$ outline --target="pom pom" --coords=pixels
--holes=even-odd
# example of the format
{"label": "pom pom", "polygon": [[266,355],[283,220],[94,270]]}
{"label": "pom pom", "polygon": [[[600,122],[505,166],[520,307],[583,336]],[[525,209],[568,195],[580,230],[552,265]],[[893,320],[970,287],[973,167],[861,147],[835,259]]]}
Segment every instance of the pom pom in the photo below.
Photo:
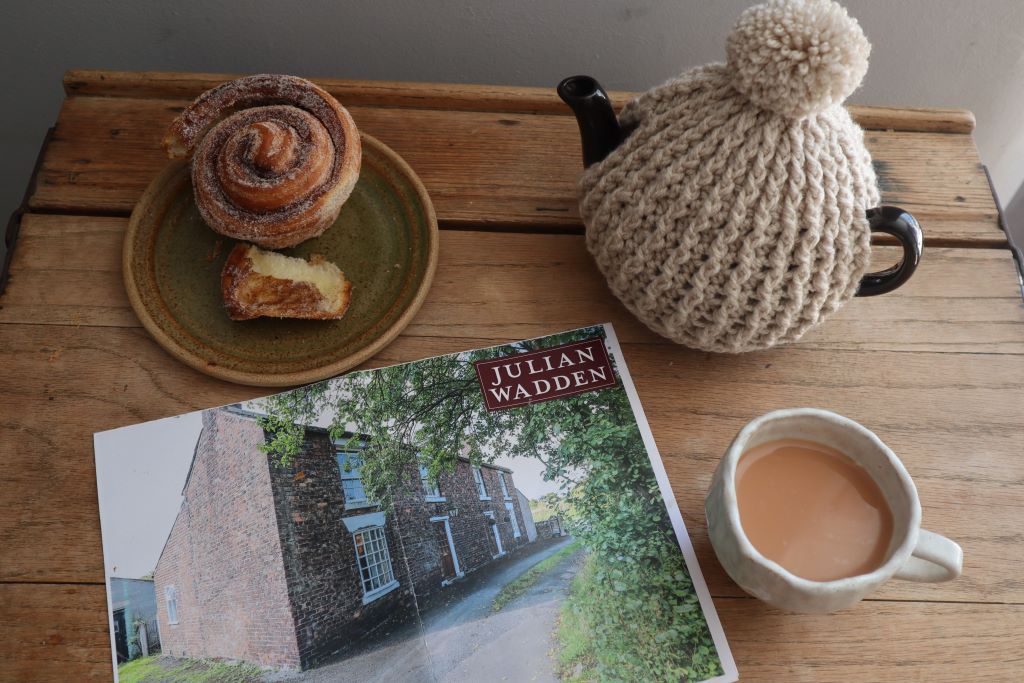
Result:
{"label": "pom pom", "polygon": [[839,104],[859,86],[866,72],[871,46],[857,21],[848,15],[845,9],[831,0],[771,0],[764,4],[751,7],[742,13],[727,41],[728,63],[733,73],[733,85],[755,104],[788,117],[801,118]]}

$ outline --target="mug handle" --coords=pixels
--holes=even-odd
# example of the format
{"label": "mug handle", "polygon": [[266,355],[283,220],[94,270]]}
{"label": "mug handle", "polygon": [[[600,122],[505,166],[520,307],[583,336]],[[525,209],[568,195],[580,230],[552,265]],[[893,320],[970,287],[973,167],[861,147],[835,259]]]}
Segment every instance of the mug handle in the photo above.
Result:
{"label": "mug handle", "polygon": [[932,583],[949,581],[959,577],[962,571],[963,551],[957,543],[940,535],[921,528],[917,543],[911,555],[900,569],[894,574],[895,578],[910,581]]}
{"label": "mug handle", "polygon": [[903,248],[903,256],[900,262],[894,266],[878,272],[866,274],[861,281],[856,296],[874,296],[887,293],[896,289],[906,282],[916,269],[920,261],[923,249],[923,234],[917,221],[910,213],[898,207],[890,206],[883,206],[866,210],[871,232],[882,232],[897,237]]}

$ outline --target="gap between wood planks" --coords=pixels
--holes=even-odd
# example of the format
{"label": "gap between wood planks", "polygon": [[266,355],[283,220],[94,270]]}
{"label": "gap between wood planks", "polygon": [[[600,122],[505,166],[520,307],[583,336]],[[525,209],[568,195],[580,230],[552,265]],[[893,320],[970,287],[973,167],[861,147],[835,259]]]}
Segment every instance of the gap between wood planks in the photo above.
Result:
{"label": "gap between wood planks", "polygon": [[[647,331],[611,296],[578,235],[529,235],[516,233],[444,231],[439,277],[424,308],[404,335],[439,340],[473,330],[478,337],[501,341],[535,336],[574,324],[590,324],[596,320],[613,321],[624,341],[653,343],[670,349],[673,344]],[[1012,258],[1003,250],[933,248],[909,286],[890,296],[872,300],[855,300],[829,324],[792,348],[869,351],[875,350],[1005,355],[1024,353],[1024,326]],[[21,250],[14,264],[16,277],[1,303],[0,320],[9,323],[99,328],[140,328],[125,298],[121,281],[121,234],[127,222],[124,218],[74,218],[39,215],[26,219]],[[482,309],[499,301],[485,284],[497,276],[512,296],[498,314],[480,314]],[[878,269],[897,260],[899,250],[893,246],[874,249]],[[551,283],[564,292],[552,295]]]}
{"label": "gap between wood planks", "polygon": [[[523,225],[513,222],[480,222],[476,220],[438,219],[438,227],[442,230],[468,232],[533,234],[550,235],[584,235],[584,226],[580,224],[569,226],[557,223],[548,224],[538,223]],[[993,232],[992,237],[981,238],[929,237],[925,234],[925,247],[977,249],[1009,249],[1003,232]],[[44,210],[24,210],[19,218],[32,215],[44,217],[51,216],[94,218],[129,218],[132,212],[118,210],[62,209],[48,208]],[[899,244],[896,239],[886,234],[877,233],[872,235],[872,245],[881,246],[895,246]]]}
{"label": "gap between wood planks", "polygon": [[[818,342],[811,346],[805,345],[796,342],[787,347],[794,352],[873,354],[878,353],[920,355],[926,354],[945,355],[957,355],[971,357],[1011,357],[1024,355],[1024,353],[1013,351],[982,351],[944,350],[932,348],[918,349],[890,348],[881,349],[868,347],[831,346],[826,343]],[[121,325],[68,322],[42,322],[4,321],[0,320],[0,325],[34,328],[69,328],[92,330],[145,330],[141,325]],[[673,348],[680,346],[665,338],[665,341],[649,341],[631,340],[622,343],[633,346],[660,348]],[[513,339],[507,335],[491,337],[477,335],[473,338],[474,342],[495,345],[510,343]],[[418,333],[414,335],[401,335],[407,339],[437,340],[446,342],[458,338],[434,334]],[[360,367],[347,370],[344,374],[371,369],[376,366]],[[275,387],[266,387],[268,393],[272,393]],[[688,349],[698,354],[703,352]],[[0,311],[4,307],[0,302]],[[412,362],[412,360],[396,362]]]}

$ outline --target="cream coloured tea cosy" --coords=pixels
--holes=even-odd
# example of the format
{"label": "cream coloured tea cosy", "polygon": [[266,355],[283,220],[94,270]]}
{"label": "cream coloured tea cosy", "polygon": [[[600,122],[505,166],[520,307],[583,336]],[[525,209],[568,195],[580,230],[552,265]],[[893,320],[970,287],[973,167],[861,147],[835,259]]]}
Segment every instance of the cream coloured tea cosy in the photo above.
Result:
{"label": "cream coloured tea cosy", "polygon": [[632,313],[658,333],[684,345],[714,352],[742,352],[794,341],[855,295],[870,258],[870,228],[864,212],[880,200],[863,133],[841,104],[866,75],[870,45],[857,22],[831,0],[774,0],[744,11],[727,41],[727,63],[698,67],[632,100],[619,117],[628,134],[606,158],[586,168],[579,184],[587,245],[612,289]]}

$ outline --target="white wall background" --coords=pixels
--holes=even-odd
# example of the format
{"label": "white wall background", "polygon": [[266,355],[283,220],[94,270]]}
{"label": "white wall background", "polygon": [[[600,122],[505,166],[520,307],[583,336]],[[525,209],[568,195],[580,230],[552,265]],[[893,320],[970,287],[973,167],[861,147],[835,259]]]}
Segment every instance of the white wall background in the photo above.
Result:
{"label": "white wall background", "polygon": [[[0,68],[4,97],[0,124],[0,217],[5,217],[19,202],[46,128],[53,124],[62,98],[61,75],[66,68],[81,67],[229,72],[275,72],[353,78],[494,83],[553,87],[561,77],[579,72],[593,74],[608,88],[641,90],[661,82],[689,66],[724,59],[724,40],[737,14],[754,0],[375,0],[371,2],[258,0],[137,0],[131,3],[108,0],[6,3],[0,11]],[[1024,178],[1024,3],[1019,0],[903,0],[899,2],[847,0],[846,5],[861,23],[874,46],[867,80],[851,101],[867,104],[968,107],[978,116],[976,139],[984,162],[990,166],[1001,198],[1007,205]]]}

